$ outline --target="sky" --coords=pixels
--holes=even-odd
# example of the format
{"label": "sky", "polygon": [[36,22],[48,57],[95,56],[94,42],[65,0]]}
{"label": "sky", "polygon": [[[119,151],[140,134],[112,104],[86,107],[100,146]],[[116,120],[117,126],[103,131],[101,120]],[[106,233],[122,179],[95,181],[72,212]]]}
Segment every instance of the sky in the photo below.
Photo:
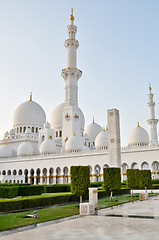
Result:
{"label": "sky", "polygon": [[11,129],[13,125],[13,116],[14,112],[19,105],[29,99],[30,92],[33,92],[33,100],[41,105],[45,111],[48,120],[49,122],[51,113],[56,106],[64,101],[64,81],[61,75],[61,70],[66,67],[66,50],[64,46],[64,42],[67,37],[67,33],[66,29],[69,24],[69,19],[71,8],[74,7],[75,24],[77,27],[77,31],[76,37],[79,41],[79,47],[77,51],[77,67],[82,70],[83,74],[78,82],[79,106],[82,110],[85,116],[85,125],[91,123],[94,115],[95,121],[103,127],[107,122],[107,110],[114,108],[119,109],[120,115],[121,138],[122,146],[127,146],[131,130],[137,126],[137,122],[149,132],[147,121],[149,114],[147,105],[148,99],[148,86],[150,81],[154,95],[156,118],[159,118],[159,14],[159,0],[153,0],[73,0],[0,0],[0,138],[2,139],[5,132]]}

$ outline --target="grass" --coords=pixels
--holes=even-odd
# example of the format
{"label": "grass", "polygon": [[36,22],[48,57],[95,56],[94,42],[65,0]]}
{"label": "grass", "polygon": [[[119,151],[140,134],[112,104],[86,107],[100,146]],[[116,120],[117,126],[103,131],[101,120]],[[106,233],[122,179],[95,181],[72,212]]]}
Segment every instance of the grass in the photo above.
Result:
{"label": "grass", "polygon": [[[35,219],[36,218],[23,218],[28,214],[33,214],[33,210],[23,212],[0,215],[0,231],[7,230],[28,225],[35,224],[48,221],[66,217],[75,215],[79,214],[79,204],[69,204],[69,205],[50,207],[48,208],[38,209],[38,214],[39,218]],[[99,199],[98,204],[99,209],[105,208],[125,203],[134,201],[139,199],[139,198],[136,194],[132,199],[130,195],[131,194],[127,195],[118,196],[118,202],[115,202],[116,197],[113,197],[113,201],[111,203],[108,197],[102,199]],[[155,196],[157,194],[151,194],[151,196]]]}

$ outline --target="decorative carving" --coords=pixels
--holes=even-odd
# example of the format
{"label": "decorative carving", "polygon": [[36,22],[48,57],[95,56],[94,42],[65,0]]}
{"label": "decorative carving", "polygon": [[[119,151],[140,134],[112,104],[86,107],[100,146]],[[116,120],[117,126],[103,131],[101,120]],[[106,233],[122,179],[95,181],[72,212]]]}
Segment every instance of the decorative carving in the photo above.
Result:
{"label": "decorative carving", "polygon": [[110,112],[109,115],[112,116],[113,114],[113,112]]}
{"label": "decorative carving", "polygon": [[65,116],[66,120],[69,120],[70,119],[70,115],[67,113]]}
{"label": "decorative carving", "polygon": [[79,115],[75,114],[74,118],[77,119],[79,118]]}
{"label": "decorative carving", "polygon": [[114,143],[114,139],[111,139],[110,142],[113,143]]}

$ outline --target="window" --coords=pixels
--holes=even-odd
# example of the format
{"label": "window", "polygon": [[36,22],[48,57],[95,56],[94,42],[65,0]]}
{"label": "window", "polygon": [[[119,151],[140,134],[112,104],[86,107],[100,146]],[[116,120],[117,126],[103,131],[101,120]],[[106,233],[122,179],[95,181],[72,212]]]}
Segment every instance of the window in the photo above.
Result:
{"label": "window", "polygon": [[18,130],[19,130],[17,126],[17,132],[18,134]]}
{"label": "window", "polygon": [[36,133],[38,133],[38,128],[36,126]]}
{"label": "window", "polygon": [[32,127],[32,133],[34,133],[34,127]]}
{"label": "window", "polygon": [[22,132],[22,127],[20,127],[20,132]]}
{"label": "window", "polygon": [[56,139],[58,136],[58,131],[56,131]]}
{"label": "window", "polygon": [[26,131],[26,127],[25,126],[23,131],[25,132]]}
{"label": "window", "polygon": [[62,131],[59,131],[59,137],[62,137]]}

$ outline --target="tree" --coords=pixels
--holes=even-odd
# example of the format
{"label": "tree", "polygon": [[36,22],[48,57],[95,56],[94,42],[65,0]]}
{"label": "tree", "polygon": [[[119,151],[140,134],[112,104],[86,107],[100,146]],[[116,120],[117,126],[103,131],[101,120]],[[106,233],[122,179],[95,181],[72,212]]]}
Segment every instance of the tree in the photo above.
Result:
{"label": "tree", "polygon": [[119,168],[112,167],[108,168],[104,168],[103,171],[103,186],[106,191],[110,191],[111,192],[110,197],[110,201],[112,201],[112,191],[116,190],[120,190],[121,188],[121,169]]}
{"label": "tree", "polygon": [[80,196],[80,204],[82,201],[82,196],[86,196],[88,193],[88,187],[90,187],[90,170],[88,166],[71,166],[71,190],[72,194],[79,196]]}

